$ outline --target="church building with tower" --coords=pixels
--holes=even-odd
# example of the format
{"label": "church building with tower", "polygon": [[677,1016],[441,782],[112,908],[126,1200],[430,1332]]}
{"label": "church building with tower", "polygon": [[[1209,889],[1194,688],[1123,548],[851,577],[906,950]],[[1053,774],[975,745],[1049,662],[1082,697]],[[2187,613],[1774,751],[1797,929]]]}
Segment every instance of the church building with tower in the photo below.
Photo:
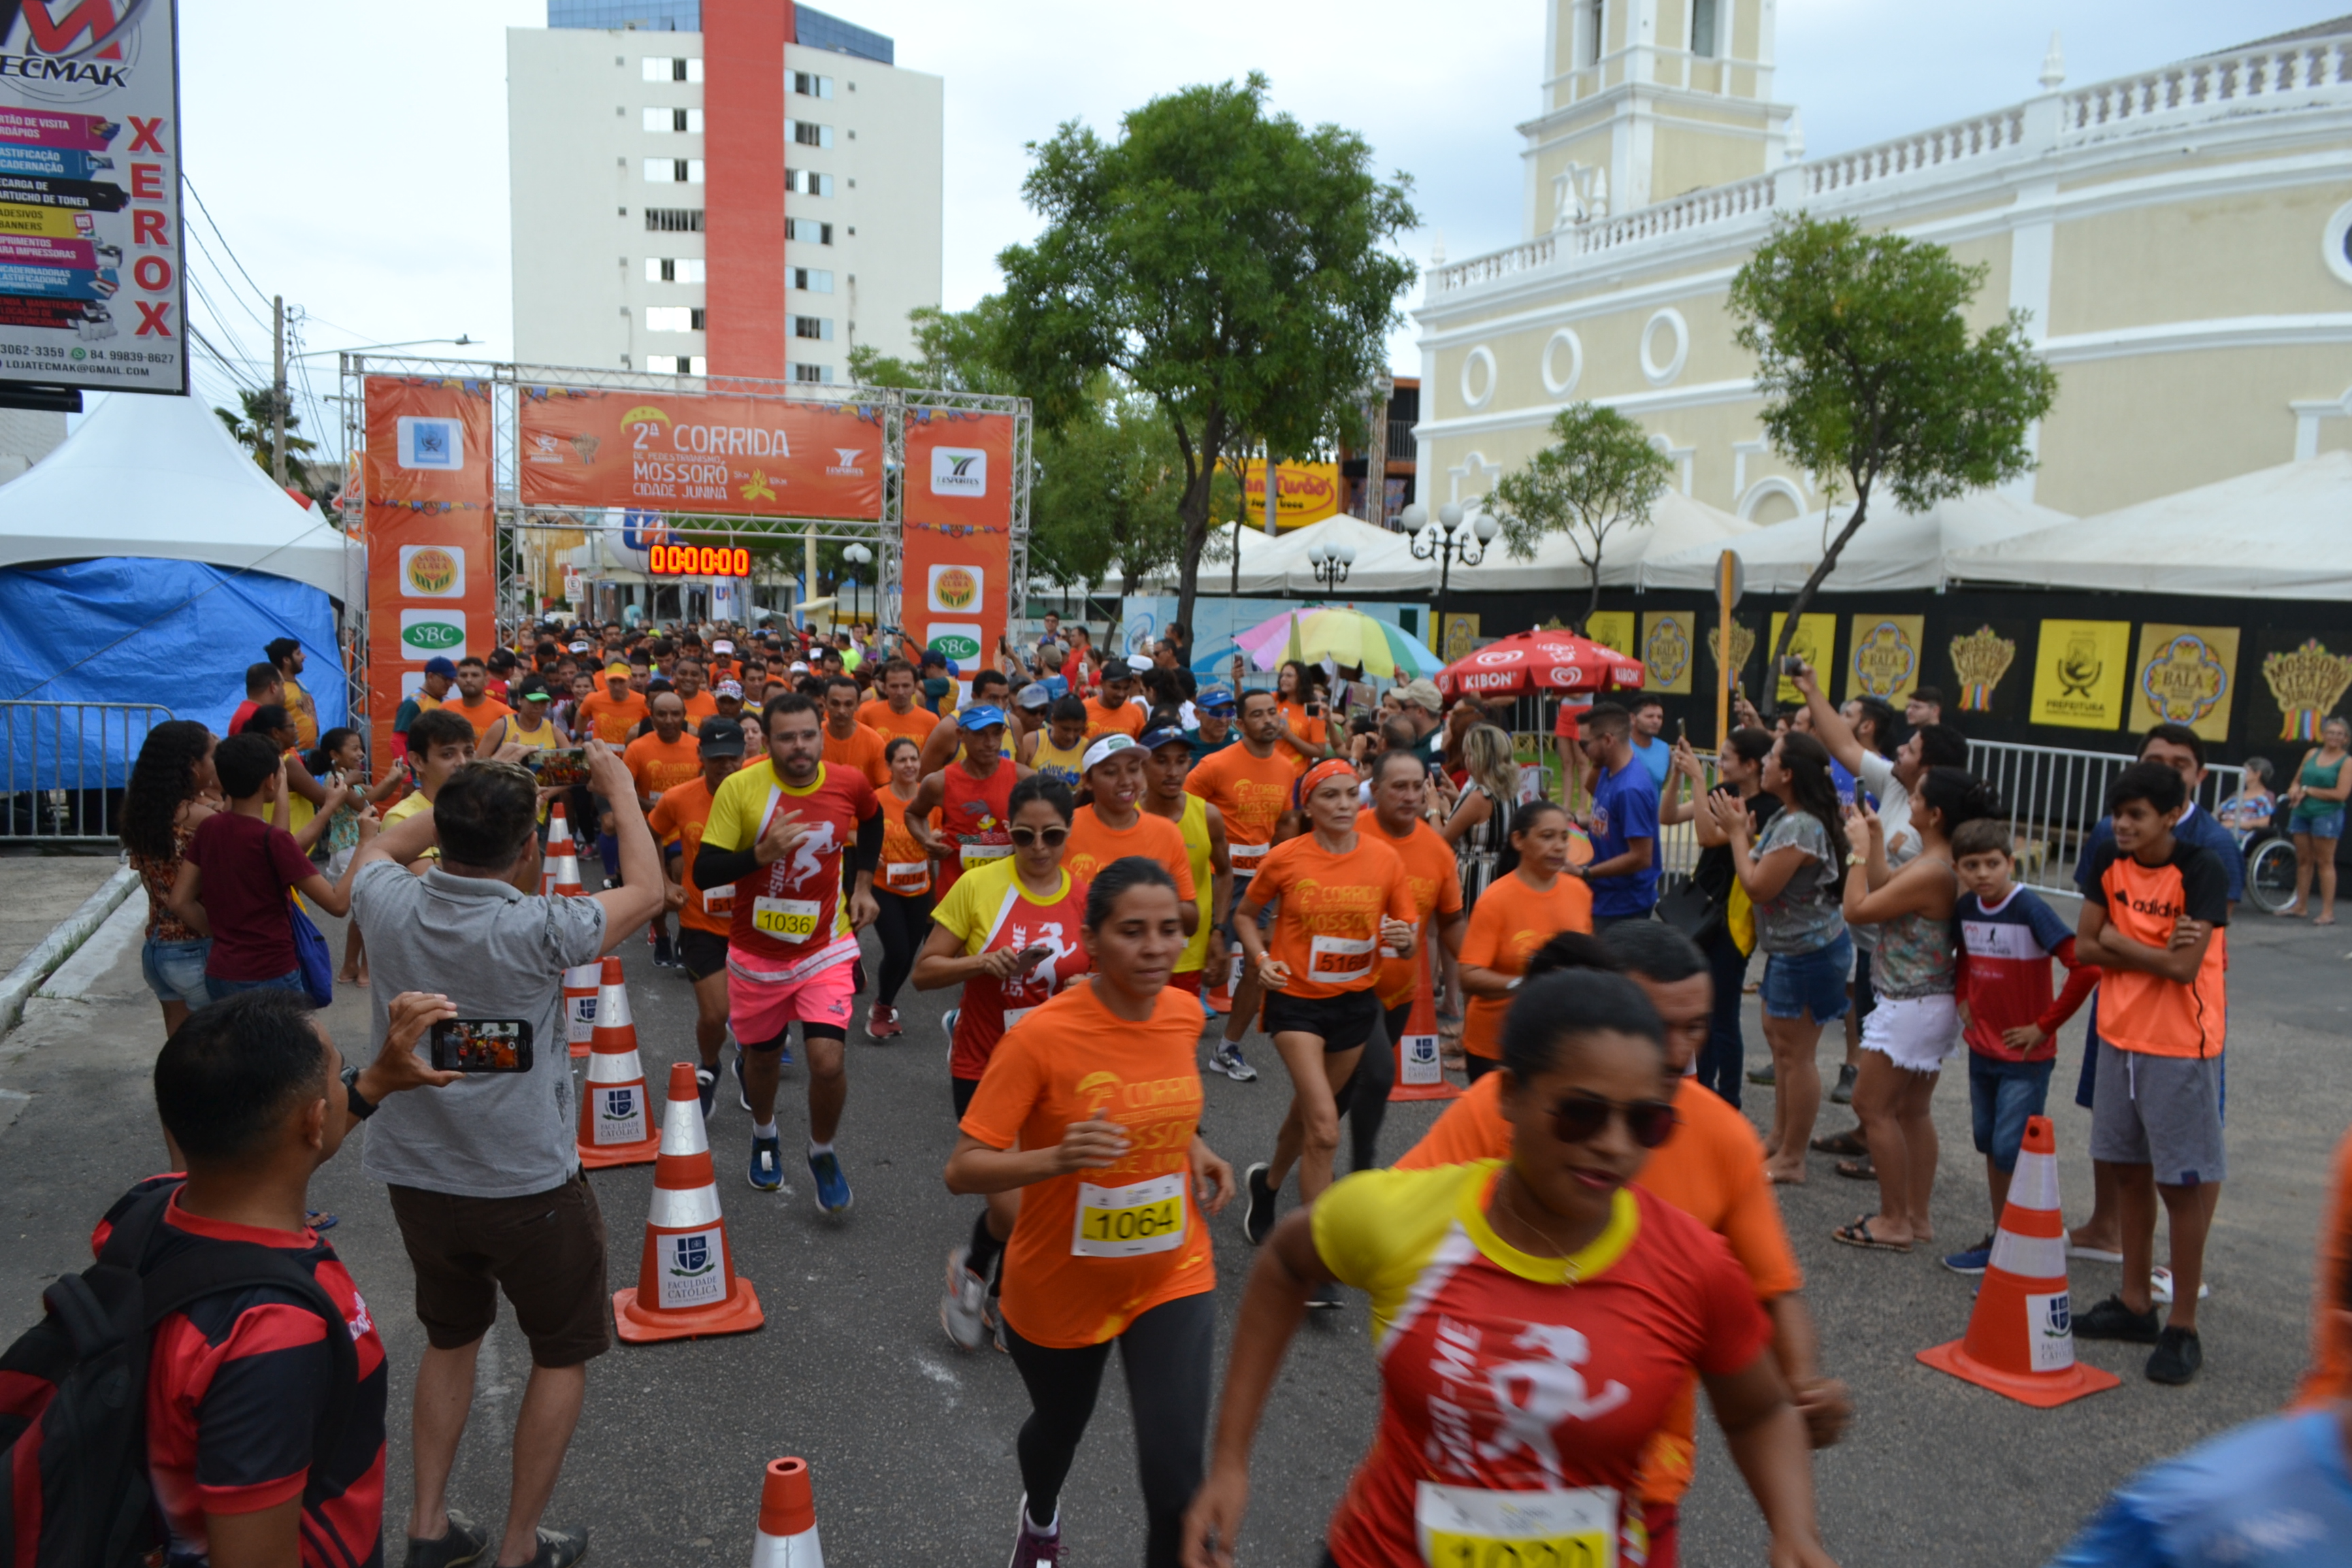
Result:
{"label": "church building with tower", "polygon": [[1572,401],[1601,401],[1638,419],[1674,461],[1676,490],[1759,524],[1822,508],[1822,486],[1765,444],[1749,358],[1734,344],[1726,287],[1779,216],[1804,211],[1935,241],[1989,273],[1974,307],[1979,328],[2022,308],[2038,350],[2061,375],[2056,406],[2033,434],[2039,466],[2011,487],[2016,499],[2084,516],[2352,446],[2352,16],[2100,82],[2070,84],[2055,37],[2029,96],[1872,146],[1809,155],[1798,109],[1775,91],[1775,0],[1551,0],[1536,116],[1523,123],[1525,238],[1510,247],[1466,259],[1433,258],[1415,315],[1421,356],[1416,493],[1431,506],[1475,500],[1545,444],[1551,416]]}

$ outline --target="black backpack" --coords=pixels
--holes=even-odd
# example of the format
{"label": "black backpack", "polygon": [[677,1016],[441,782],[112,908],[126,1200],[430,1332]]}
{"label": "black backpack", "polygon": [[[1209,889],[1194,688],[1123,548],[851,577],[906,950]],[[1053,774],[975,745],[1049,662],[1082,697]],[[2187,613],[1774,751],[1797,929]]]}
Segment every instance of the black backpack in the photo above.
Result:
{"label": "black backpack", "polygon": [[181,1251],[142,1275],[140,1268],[179,1182],[175,1177],[142,1184],[115,1205],[111,1233],[91,1268],[58,1278],[43,1293],[47,1314],[0,1357],[0,1568],[137,1568],[163,1563],[165,1531],[152,1498],[144,1419],[152,1330],[169,1313],[219,1292],[271,1286],[294,1294],[331,1325],[326,1339],[336,1365],[331,1408],[315,1436],[310,1487],[318,1488],[352,1412],[358,1360],[343,1315],[311,1274],[278,1249],[250,1243],[213,1241]]}

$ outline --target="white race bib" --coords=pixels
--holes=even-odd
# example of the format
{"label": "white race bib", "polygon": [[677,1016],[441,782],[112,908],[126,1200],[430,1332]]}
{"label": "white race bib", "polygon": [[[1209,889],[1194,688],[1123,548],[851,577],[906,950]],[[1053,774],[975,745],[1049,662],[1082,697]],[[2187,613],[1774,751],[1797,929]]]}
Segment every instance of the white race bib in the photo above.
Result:
{"label": "white race bib", "polygon": [[1254,874],[1271,847],[1270,844],[1248,844],[1228,840],[1229,858],[1232,868],[1236,875]]}
{"label": "white race bib", "polygon": [[1610,1487],[1538,1491],[1501,1491],[1417,1482],[1416,1524],[1423,1562],[1430,1568],[1486,1568],[1490,1564],[1558,1565],[1561,1568],[1617,1568],[1619,1494]]}
{"label": "white race bib", "polygon": [[1013,845],[1007,844],[965,842],[959,846],[961,868],[967,871],[1013,855]]}
{"label": "white race bib", "polygon": [[1312,981],[1337,983],[1356,979],[1370,972],[1374,966],[1377,943],[1373,939],[1350,939],[1317,934],[1312,940],[1307,978]]}
{"label": "white race bib", "polygon": [[903,893],[921,892],[929,884],[929,861],[919,860],[912,862],[885,863],[884,887],[888,890]]}
{"label": "white race bib", "polygon": [[821,901],[758,897],[754,900],[754,929],[779,941],[794,943],[806,942],[815,934],[817,919],[822,907]]}
{"label": "white race bib", "polygon": [[734,886],[730,884],[724,887],[701,889],[703,906],[706,913],[714,916],[731,916],[734,901]]}
{"label": "white race bib", "polygon": [[1003,1026],[1008,1031],[1035,1009],[1032,1006],[1005,1010],[1003,1015]]}
{"label": "white race bib", "polygon": [[1129,1258],[1175,1249],[1183,1240],[1186,1227],[1184,1205],[1185,1173],[1179,1172],[1159,1178],[1110,1188],[1080,1182],[1075,1218],[1072,1252],[1081,1257]]}

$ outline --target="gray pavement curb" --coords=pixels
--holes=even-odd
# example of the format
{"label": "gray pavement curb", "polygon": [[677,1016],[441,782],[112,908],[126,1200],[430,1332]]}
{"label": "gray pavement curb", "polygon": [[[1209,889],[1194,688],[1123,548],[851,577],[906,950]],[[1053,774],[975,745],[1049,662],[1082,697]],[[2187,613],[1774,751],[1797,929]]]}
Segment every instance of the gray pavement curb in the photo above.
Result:
{"label": "gray pavement curb", "polygon": [[14,1029],[20,1021],[27,1001],[50,974],[83,945],[142,883],[139,874],[128,866],[119,868],[115,874],[44,939],[0,981],[0,1036]]}

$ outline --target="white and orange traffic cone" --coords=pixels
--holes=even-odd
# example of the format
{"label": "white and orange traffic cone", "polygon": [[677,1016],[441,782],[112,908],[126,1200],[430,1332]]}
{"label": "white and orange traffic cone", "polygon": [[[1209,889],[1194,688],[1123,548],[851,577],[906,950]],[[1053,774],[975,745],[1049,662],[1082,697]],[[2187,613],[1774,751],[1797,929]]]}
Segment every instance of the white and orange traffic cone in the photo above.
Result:
{"label": "white and orange traffic cone", "polygon": [[766,1468],[751,1568],[823,1568],[823,1558],[814,1505],[813,1489],[806,1462],[797,1457],[773,1459]]}
{"label": "white and orange traffic cone", "polygon": [[1446,1079],[1444,1069],[1433,999],[1433,956],[1425,942],[1416,961],[1418,974],[1416,991],[1402,1037],[1394,1043],[1395,1070],[1390,1099],[1397,1100],[1444,1100],[1458,1098],[1464,1091]]}
{"label": "white and orange traffic cone", "polygon": [[589,1169],[654,1162],[663,1140],[653,1129],[646,1085],[618,956],[604,957],[589,1057],[578,1120],[577,1146],[582,1164]]}
{"label": "white and orange traffic cone", "polygon": [[602,973],[601,963],[590,963],[562,971],[562,1000],[570,1057],[576,1058],[590,1055]]}
{"label": "white and orange traffic cone", "polygon": [[2119,1384],[2116,1375],[2076,1363],[2071,1327],[2071,1300],[2065,1259],[2066,1237],[2059,1201],[2054,1135],[2047,1117],[2029,1118],[2007,1201],[1965,1338],[1917,1352],[1920,1363],[2033,1406],[2046,1409]]}
{"label": "white and orange traffic cone", "polygon": [[563,805],[559,802],[552,805],[548,841],[543,861],[541,889],[541,895],[583,896],[584,892],[577,860],[575,846]]}
{"label": "white and orange traffic cone", "polygon": [[614,1308],[616,1331],[623,1341],[632,1343],[749,1331],[761,1326],[765,1319],[751,1282],[737,1274],[728,1244],[692,1063],[673,1064],[637,1287],[614,1292]]}

